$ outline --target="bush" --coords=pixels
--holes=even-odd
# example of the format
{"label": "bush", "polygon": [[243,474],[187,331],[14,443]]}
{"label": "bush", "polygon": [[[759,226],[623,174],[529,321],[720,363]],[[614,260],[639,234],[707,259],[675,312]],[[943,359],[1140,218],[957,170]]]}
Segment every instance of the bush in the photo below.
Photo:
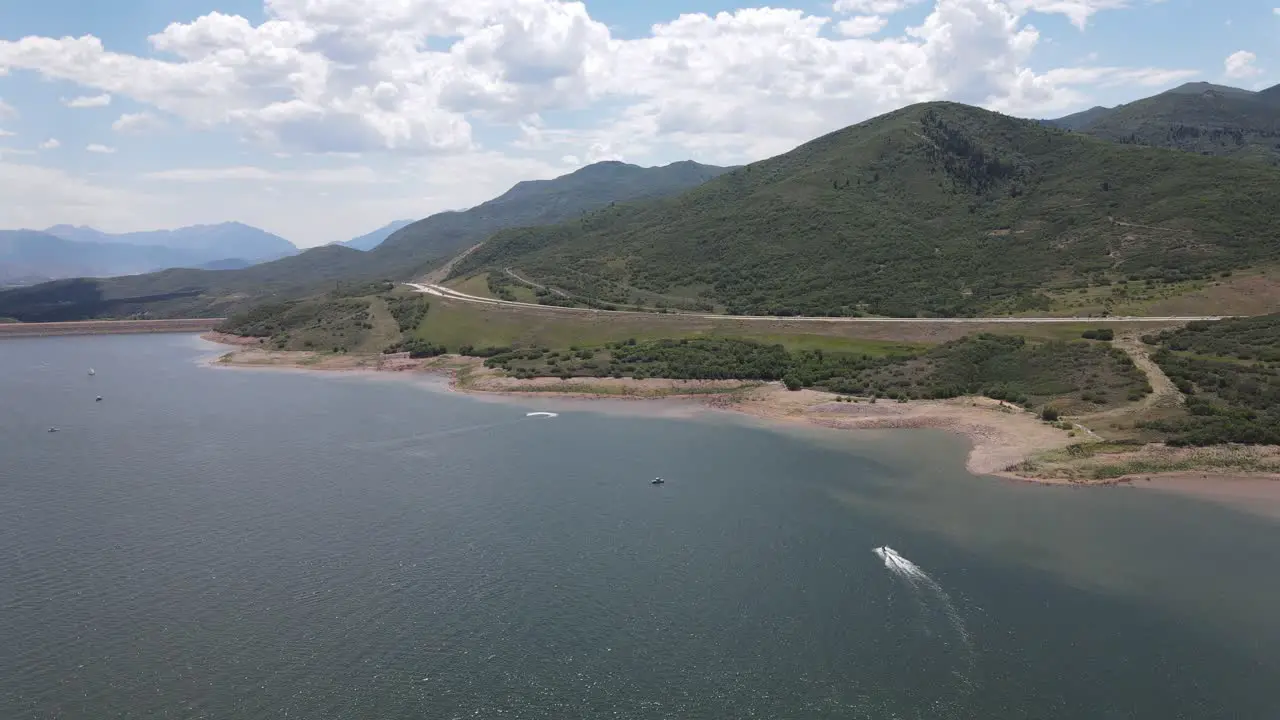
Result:
{"label": "bush", "polygon": [[1040,415],[1041,419],[1048,422],[1054,422],[1058,421],[1060,415],[1058,410],[1052,407],[1047,406],[1041,409]]}
{"label": "bush", "polygon": [[1095,329],[1087,330],[1082,333],[1082,338],[1103,341],[1112,341],[1114,338],[1114,331],[1110,328]]}
{"label": "bush", "polygon": [[784,384],[789,391],[797,391],[802,389],[803,385],[797,377],[793,375],[787,375],[783,380]]}

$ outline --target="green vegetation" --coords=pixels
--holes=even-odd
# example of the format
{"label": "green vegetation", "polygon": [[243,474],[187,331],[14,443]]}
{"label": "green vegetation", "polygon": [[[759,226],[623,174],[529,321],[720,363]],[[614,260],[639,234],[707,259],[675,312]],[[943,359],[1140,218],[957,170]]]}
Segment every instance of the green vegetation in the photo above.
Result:
{"label": "green vegetation", "polygon": [[1047,123],[1116,142],[1174,149],[1209,155],[1225,156],[1280,166],[1280,95],[1275,88],[1259,93],[1203,83],[1190,83],[1173,90],[1110,109],[1096,108]]}
{"label": "green vegetation", "polygon": [[812,350],[790,351],[781,345],[726,338],[696,338],[646,341],[628,340],[600,346],[553,350],[538,347],[514,349],[491,356],[485,365],[500,368],[518,377],[631,377],[636,378],[782,380],[788,388],[816,387],[840,393],[903,399],[946,398],[977,394],[1026,405],[1073,397],[1087,390],[1102,396],[1098,404],[1121,399],[1145,387],[1145,378],[1124,352],[1081,342],[1028,343],[1023,337],[982,334],[950,342],[922,352],[874,356],[866,354]]}
{"label": "green vegetation", "polygon": [[1102,328],[1098,329],[1092,329],[1084,331],[1081,336],[1085,339],[1104,341],[1111,342],[1114,338],[1114,331],[1110,328]]}
{"label": "green vegetation", "polygon": [[389,279],[406,281],[438,266],[468,247],[505,228],[569,221],[587,212],[620,203],[670,195],[689,189],[727,170],[685,161],[653,169],[616,162],[595,163],[554,180],[520,182],[504,195],[465,211],[439,213],[400,229],[373,250],[365,252],[338,245],[310,249],[295,256],[238,270],[212,271],[180,269],[114,278],[64,280],[0,292],[0,314],[29,322],[138,317],[223,317],[239,313],[258,303],[300,299],[338,288]]}
{"label": "green vegetation", "polygon": [[1159,347],[1153,359],[1186,397],[1184,417],[1147,422],[1146,428],[1168,433],[1168,443],[1176,445],[1207,445],[1228,442],[1258,444],[1280,444],[1280,314],[1260,317],[1193,323],[1182,329],[1144,337],[1144,341]]}
{"label": "green vegetation", "polygon": [[417,294],[388,297],[386,301],[390,313],[394,318],[401,333],[408,333],[414,330],[421,324],[429,309],[429,303],[424,295]]}
{"label": "green vegetation", "polygon": [[369,298],[355,298],[343,296],[324,296],[319,298],[261,305],[229,318],[218,326],[219,331],[243,336],[267,338],[269,346],[278,349],[310,349],[338,352],[350,351],[363,344],[374,327]]}
{"label": "green vegetation", "polygon": [[530,281],[594,302],[626,304],[644,293],[674,296],[747,314],[937,316],[1040,312],[1054,305],[1050,294],[1065,286],[1089,288],[1119,281],[1171,284],[1280,259],[1280,218],[1271,210],[1280,203],[1280,171],[1255,164],[1106,142],[954,103],[916,105],[819,138],[783,155],[735,170],[675,198],[601,209],[563,225],[502,231],[454,267],[455,278],[511,268]]}

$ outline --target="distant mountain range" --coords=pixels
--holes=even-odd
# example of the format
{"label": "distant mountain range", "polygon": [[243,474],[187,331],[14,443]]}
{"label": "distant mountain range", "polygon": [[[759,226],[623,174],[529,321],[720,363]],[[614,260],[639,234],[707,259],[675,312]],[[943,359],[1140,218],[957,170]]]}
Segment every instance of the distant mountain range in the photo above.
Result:
{"label": "distant mountain range", "polygon": [[41,279],[130,275],[177,267],[216,269],[235,269],[296,254],[298,249],[284,238],[241,223],[231,222],[213,225],[200,225],[175,229],[113,234],[85,226],[57,225],[44,230],[0,230],[0,283],[15,284]]}
{"label": "distant mountain range", "polygon": [[505,228],[556,223],[579,219],[586,213],[619,204],[678,194],[730,170],[687,161],[649,168],[613,161],[593,164],[552,180],[519,182],[503,195],[468,210],[443,212],[400,228],[371,250],[362,253],[342,243],[313,248],[289,257],[237,270],[217,272],[183,269],[104,279],[62,280],[0,293],[0,316],[36,321],[148,315],[156,317],[223,316],[263,300],[300,297],[330,288],[334,282],[388,279],[408,279],[439,266],[464,249]]}
{"label": "distant mountain range", "polygon": [[1280,84],[1257,92],[1238,88],[1195,81],[1156,95],[1112,108],[1096,107],[1060,118],[1041,121],[1048,125],[1120,143],[1143,145],[1258,161],[1280,166]]}
{"label": "distant mountain range", "polygon": [[347,247],[364,251],[372,250],[379,245],[391,235],[402,228],[416,221],[411,219],[394,221],[378,229],[350,240],[334,243]]}

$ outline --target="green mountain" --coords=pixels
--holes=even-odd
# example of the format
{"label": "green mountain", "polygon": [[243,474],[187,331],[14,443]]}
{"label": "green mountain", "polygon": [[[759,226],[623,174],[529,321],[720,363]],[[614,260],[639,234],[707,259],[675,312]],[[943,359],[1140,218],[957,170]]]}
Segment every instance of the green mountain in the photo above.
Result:
{"label": "green mountain", "polygon": [[438,266],[501,228],[565,221],[613,204],[674,194],[693,187],[728,170],[686,161],[649,169],[617,162],[602,162],[552,180],[519,183],[502,196],[465,211],[440,213],[397,230],[367,253],[338,244],[314,248],[286,258],[237,270],[171,270],[127,277],[60,281],[0,292],[0,317],[13,317],[27,322],[132,316],[169,317],[226,316],[259,302],[292,299],[331,289],[338,280],[358,282],[382,279],[407,280]]}
{"label": "green mountain", "polygon": [[389,237],[371,253],[382,275],[389,277],[413,277],[436,266],[501,229],[552,224],[577,218],[587,211],[627,202],[671,195],[698,186],[730,169],[683,161],[660,167],[646,168],[615,161],[606,161],[587,166],[567,175],[553,179],[521,182],[499,197],[465,211],[439,213],[402,228]]}
{"label": "green mountain", "polygon": [[795,314],[967,315],[1033,310],[1045,304],[1042,288],[1099,284],[1127,278],[1172,282],[1280,258],[1280,171],[1255,164],[1108,142],[959,104],[929,103],[912,106],[821,137],[782,155],[737,169],[678,197],[599,210],[567,224],[502,231],[452,268],[454,278],[488,271],[496,278],[509,269],[524,278],[593,302],[630,303],[658,295],[674,304],[704,303],[736,313]]}
{"label": "green mountain", "polygon": [[1113,108],[1095,108],[1054,120],[1047,120],[1047,124],[1113,141],[1255,160],[1280,166],[1280,86],[1257,92],[1206,83],[1189,83],[1163,93]]}

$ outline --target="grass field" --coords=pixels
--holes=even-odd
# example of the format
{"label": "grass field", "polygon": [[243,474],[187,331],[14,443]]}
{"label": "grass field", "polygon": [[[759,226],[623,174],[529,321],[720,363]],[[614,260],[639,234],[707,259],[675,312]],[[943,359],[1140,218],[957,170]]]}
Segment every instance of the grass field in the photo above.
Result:
{"label": "grass field", "polygon": [[[551,309],[482,305],[433,296],[430,311],[415,336],[454,349],[468,344],[477,347],[535,346],[554,348],[601,345],[631,339],[642,340],[691,337],[731,337],[781,344],[792,350],[830,350],[882,355],[917,349],[980,332],[1019,335],[1036,340],[1078,339],[1091,325],[1084,323],[1039,324],[1035,323],[824,323],[779,319],[772,321],[747,321],[729,317],[711,319],[675,314],[631,314],[568,312]],[[1173,326],[1168,323],[1108,324],[1118,333],[1129,328],[1148,333]]]}

